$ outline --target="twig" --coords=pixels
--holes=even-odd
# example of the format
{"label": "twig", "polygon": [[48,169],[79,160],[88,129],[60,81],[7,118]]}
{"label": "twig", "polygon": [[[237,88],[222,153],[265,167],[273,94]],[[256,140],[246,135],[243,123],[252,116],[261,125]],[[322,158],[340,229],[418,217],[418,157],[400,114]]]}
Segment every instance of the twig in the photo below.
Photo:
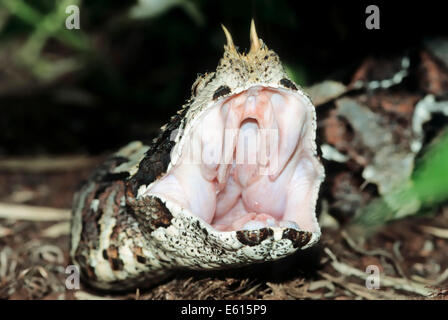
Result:
{"label": "twig", "polygon": [[12,204],[0,203],[0,218],[18,220],[41,221],[66,221],[70,219],[71,213],[69,209],[60,209],[47,207],[43,207],[23,205]]}
{"label": "twig", "polygon": [[60,236],[67,235],[70,233],[70,222],[66,221],[65,221],[53,225],[45,229],[41,232],[41,236],[43,237],[52,238],[56,238]]}
{"label": "twig", "polygon": [[432,235],[439,238],[448,239],[448,229],[439,228],[428,226],[422,226],[421,228],[423,231]]}
{"label": "twig", "polygon": [[254,286],[250,288],[241,294],[243,296],[247,296],[249,295],[262,285],[262,283],[259,283]]}
{"label": "twig", "polygon": [[335,291],[336,289],[332,281],[329,281],[328,279],[326,280],[319,280],[311,282],[308,287],[308,291],[311,292],[320,289],[324,288],[328,289],[328,293],[324,293],[324,297],[328,298],[329,297],[334,297],[335,295]]}
{"label": "twig", "polygon": [[79,155],[74,155],[74,156],[48,157],[19,158],[6,158],[0,159],[0,170],[14,172],[20,171],[21,172],[49,172],[73,170],[79,169],[88,168],[98,163],[100,158],[98,157],[90,157]]}
{"label": "twig", "polygon": [[333,100],[337,98],[348,91],[348,88],[340,82],[329,80],[327,80],[307,88],[305,92],[308,92],[312,99],[315,107]]}
{"label": "twig", "polygon": [[13,234],[13,231],[11,229],[0,226],[0,238]]}
{"label": "twig", "polygon": [[[381,285],[385,287],[392,287],[396,289],[414,293],[420,295],[427,297],[434,293],[434,292],[423,285],[407,279],[405,278],[396,278],[385,275],[381,275]],[[342,274],[346,276],[354,276],[361,279],[366,280],[369,275],[366,273],[347,264],[339,262],[336,257],[329,248],[325,248],[324,250],[331,259],[332,260],[331,264],[335,270]]]}
{"label": "twig", "polygon": [[377,300],[381,299],[396,300],[403,300],[407,297],[395,293],[391,293],[386,291],[381,291],[372,289],[368,289],[358,284],[353,283],[349,283],[342,279],[335,277],[323,272],[319,272],[320,275],[329,281],[339,286],[348,290],[358,296],[368,300]]}
{"label": "twig", "polygon": [[403,261],[404,259],[400,251],[401,241],[395,241],[393,245],[393,250],[394,254],[397,258],[399,261]]}
{"label": "twig", "polygon": [[122,299],[111,298],[113,297],[101,296],[93,295],[93,294],[83,291],[76,291],[75,290],[74,295],[77,300],[120,300]]}
{"label": "twig", "polygon": [[442,283],[448,279],[448,268],[438,276],[437,279],[433,280],[426,279],[417,275],[415,275],[411,276],[413,280],[432,286],[436,286]]}
{"label": "twig", "polygon": [[344,229],[341,233],[341,234],[344,239],[351,248],[358,253],[370,256],[382,256],[392,261],[396,270],[402,278],[407,278],[400,264],[394,257],[391,253],[385,250],[380,249],[370,250],[366,250],[360,247],[355,243],[353,239],[352,240]]}

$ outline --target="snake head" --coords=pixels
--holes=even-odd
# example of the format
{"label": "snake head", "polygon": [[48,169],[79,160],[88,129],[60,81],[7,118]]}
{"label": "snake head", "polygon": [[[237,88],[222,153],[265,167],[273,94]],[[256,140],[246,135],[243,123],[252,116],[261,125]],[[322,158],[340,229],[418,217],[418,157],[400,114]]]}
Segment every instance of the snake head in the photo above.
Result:
{"label": "snake head", "polygon": [[[215,72],[198,78],[192,88],[192,97],[184,110],[183,117],[172,140],[173,146],[170,153],[170,161],[166,171],[159,179],[138,189],[136,199],[141,201],[139,209],[142,213],[150,208],[141,209],[156,200],[162,214],[169,218],[169,224],[150,229],[148,235],[159,241],[161,247],[175,257],[178,264],[192,268],[217,268],[277,259],[285,256],[300,248],[310,247],[318,241],[321,233],[316,217],[316,204],[320,185],[324,178],[324,171],[316,151],[316,119],[315,108],[307,94],[288,77],[277,54],[268,48],[258,36],[252,20],[250,33],[251,45],[249,53],[239,53],[228,30],[223,27],[227,40],[223,56]],[[149,219],[160,220],[160,215]]]}

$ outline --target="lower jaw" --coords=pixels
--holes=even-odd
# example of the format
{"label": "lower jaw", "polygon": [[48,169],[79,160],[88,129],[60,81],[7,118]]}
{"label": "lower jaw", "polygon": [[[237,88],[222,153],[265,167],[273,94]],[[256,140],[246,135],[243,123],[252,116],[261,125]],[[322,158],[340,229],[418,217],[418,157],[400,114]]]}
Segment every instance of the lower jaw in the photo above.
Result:
{"label": "lower jaw", "polygon": [[290,228],[300,230],[300,228],[296,222],[287,220],[277,220],[274,216],[264,213],[251,212],[246,214],[245,214],[240,218],[232,222],[232,224],[230,225],[215,223],[210,224],[212,227],[219,231],[247,230],[255,230],[269,227]]}

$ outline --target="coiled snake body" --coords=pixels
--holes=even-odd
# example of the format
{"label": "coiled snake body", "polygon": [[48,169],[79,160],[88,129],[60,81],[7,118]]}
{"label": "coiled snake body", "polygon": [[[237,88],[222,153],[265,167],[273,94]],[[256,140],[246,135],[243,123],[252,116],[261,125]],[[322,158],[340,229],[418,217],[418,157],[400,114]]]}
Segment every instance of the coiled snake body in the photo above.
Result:
{"label": "coiled snake body", "polygon": [[120,290],[148,286],[165,278],[179,268],[201,270],[220,269],[279,259],[316,243],[320,236],[320,229],[316,219],[315,210],[319,187],[324,177],[323,168],[316,153],[315,134],[316,129],[315,110],[309,98],[286,74],[277,54],[268,48],[257,35],[252,21],[250,36],[252,46],[247,54],[241,54],[236,50],[229,32],[223,27],[227,40],[224,54],[215,72],[199,76],[192,88],[192,96],[149,145],[133,142],[121,149],[96,169],[74,198],[70,256],[80,269],[84,280],[94,287],[109,290]]}

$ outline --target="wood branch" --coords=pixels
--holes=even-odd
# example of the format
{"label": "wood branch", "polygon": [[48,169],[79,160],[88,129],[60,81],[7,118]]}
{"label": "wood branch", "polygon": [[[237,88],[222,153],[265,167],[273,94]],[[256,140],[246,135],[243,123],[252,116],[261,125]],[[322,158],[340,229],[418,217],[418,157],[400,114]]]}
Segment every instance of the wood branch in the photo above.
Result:
{"label": "wood branch", "polygon": [[71,211],[68,209],[62,209],[46,207],[33,206],[12,204],[0,203],[0,218],[17,220],[40,221],[65,221],[70,220],[71,215]]}
{"label": "wood branch", "polygon": [[430,286],[437,286],[441,284],[447,280],[448,278],[448,267],[445,271],[440,274],[437,278],[433,280],[424,278],[417,275],[413,275],[411,278],[416,281],[423,283]]}
{"label": "wood branch", "polygon": [[[381,280],[381,286],[387,287],[391,287],[395,289],[409,292],[417,294],[423,296],[428,297],[434,294],[435,292],[431,290],[426,286],[416,282],[403,278],[396,278],[385,275],[381,275],[380,282]],[[324,250],[331,259],[333,268],[340,273],[345,276],[354,276],[363,280],[366,280],[369,275],[361,270],[360,270],[349,265],[338,261],[336,257],[329,248],[325,248]]]}
{"label": "wood branch", "polygon": [[328,102],[337,98],[348,91],[348,88],[340,82],[329,80],[324,81],[316,84],[312,86],[305,89],[310,96],[313,102],[316,107],[323,104]]}
{"label": "wood branch", "polygon": [[358,296],[368,300],[405,300],[406,297],[395,292],[391,292],[380,290],[376,290],[368,289],[361,285],[354,283],[350,283],[343,279],[338,278],[324,272],[318,272],[322,277],[335,284],[350,291],[356,296]]}
{"label": "wood branch", "polygon": [[68,221],[64,221],[55,224],[45,229],[41,232],[41,236],[43,237],[50,238],[57,238],[57,237],[70,234],[70,222]]}
{"label": "wood branch", "polygon": [[13,235],[13,231],[9,228],[7,228],[0,226],[0,238],[11,235],[12,233]]}
{"label": "wood branch", "polygon": [[81,155],[75,155],[73,156],[47,157],[39,156],[41,157],[0,158],[0,171],[19,172],[49,172],[73,170],[87,168],[89,168],[100,162],[103,157],[89,157]]}
{"label": "wood branch", "polygon": [[74,295],[77,300],[121,300],[123,299],[119,299],[108,296],[101,296],[92,294],[85,291],[76,291],[75,290]]}
{"label": "wood branch", "polygon": [[342,230],[341,233],[342,236],[349,246],[355,251],[361,254],[371,256],[382,256],[389,259],[389,260],[393,262],[395,268],[401,277],[406,278],[407,278],[400,263],[397,260],[391,253],[385,250],[381,249],[370,250],[366,250],[357,245],[355,242],[348,234],[345,230]]}
{"label": "wood branch", "polygon": [[421,227],[424,232],[432,235],[436,237],[444,239],[448,239],[448,229],[439,228],[435,227],[427,226],[423,226]]}

